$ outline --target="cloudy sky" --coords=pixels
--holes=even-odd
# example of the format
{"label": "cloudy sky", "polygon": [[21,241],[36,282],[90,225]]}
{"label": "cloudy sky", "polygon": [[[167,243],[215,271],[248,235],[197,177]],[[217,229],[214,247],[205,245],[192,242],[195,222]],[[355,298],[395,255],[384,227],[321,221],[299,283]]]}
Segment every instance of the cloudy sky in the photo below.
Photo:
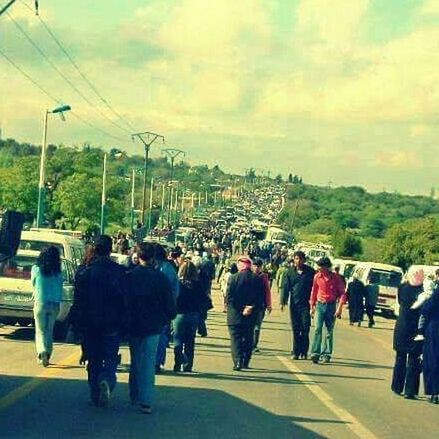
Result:
{"label": "cloudy sky", "polygon": [[[244,168],[253,167],[273,173],[299,173],[308,182],[317,184],[362,185],[371,190],[397,190],[408,193],[428,193],[432,186],[439,186],[439,0],[76,0],[40,0],[40,15],[66,47],[86,75],[123,118],[139,131],[150,130],[166,135],[167,145],[184,149],[192,163],[218,164],[227,170],[242,173]],[[109,120],[130,130],[105,107],[69,63],[26,4],[33,5],[32,0],[18,0],[9,13],[92,105],[79,96],[32,46],[7,15],[0,17],[0,49],[54,97],[58,102],[52,101],[12,67],[0,54],[0,121],[4,136],[40,144],[43,111],[59,102],[69,103],[77,115],[117,138],[112,138],[70,116],[65,124],[53,116],[49,128],[49,142],[79,145],[85,141],[98,145],[118,146],[132,152],[140,148],[130,141],[127,133]]]}

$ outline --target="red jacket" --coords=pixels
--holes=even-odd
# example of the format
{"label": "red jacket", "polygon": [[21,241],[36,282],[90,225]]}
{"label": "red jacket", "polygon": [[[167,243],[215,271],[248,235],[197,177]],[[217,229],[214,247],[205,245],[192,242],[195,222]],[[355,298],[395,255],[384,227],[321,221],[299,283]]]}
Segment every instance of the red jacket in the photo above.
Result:
{"label": "red jacket", "polygon": [[346,303],[347,299],[344,282],[341,276],[335,273],[331,272],[324,273],[320,271],[314,276],[312,291],[311,292],[310,305],[315,306],[316,302],[325,303],[331,303],[335,302],[339,299],[342,304]]}
{"label": "red jacket", "polygon": [[268,274],[264,272],[261,272],[257,275],[261,276],[263,281],[265,294],[265,308],[271,308],[272,306],[272,302],[270,285],[269,278]]}

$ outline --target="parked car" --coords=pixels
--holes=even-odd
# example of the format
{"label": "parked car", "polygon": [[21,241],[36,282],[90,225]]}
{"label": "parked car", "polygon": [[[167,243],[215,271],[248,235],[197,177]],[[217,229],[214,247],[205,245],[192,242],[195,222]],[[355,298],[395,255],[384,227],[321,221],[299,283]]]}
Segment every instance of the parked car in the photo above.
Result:
{"label": "parked car", "polygon": [[[39,251],[27,250],[19,250],[16,256],[1,263],[0,264],[0,323],[13,325],[18,323],[22,326],[26,326],[33,322],[33,287],[31,281],[31,271],[32,267],[36,262],[39,255]],[[62,272],[64,279],[63,296],[55,330],[60,337],[67,331],[68,317],[73,301],[73,285],[75,269],[72,262],[62,257]]]}

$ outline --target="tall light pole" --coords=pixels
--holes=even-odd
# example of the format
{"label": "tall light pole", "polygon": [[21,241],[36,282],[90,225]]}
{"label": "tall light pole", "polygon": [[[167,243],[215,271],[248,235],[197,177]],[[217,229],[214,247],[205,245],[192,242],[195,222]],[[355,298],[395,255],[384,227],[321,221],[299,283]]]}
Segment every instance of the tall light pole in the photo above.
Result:
{"label": "tall light pole", "polygon": [[131,197],[131,229],[132,233],[134,232],[134,228],[135,206],[135,173],[136,171],[134,167],[132,170],[132,178]]}
{"label": "tall light pole", "polygon": [[106,191],[107,169],[107,159],[108,155],[106,152],[104,155],[103,169],[102,188],[101,210],[101,216],[100,231],[101,235],[105,234],[106,212]]}
{"label": "tall light pole", "polygon": [[148,233],[151,229],[152,213],[153,201],[153,197],[154,181],[154,177],[151,178],[150,191],[149,207],[148,216]]}
{"label": "tall light pole", "polygon": [[64,116],[64,112],[70,111],[71,107],[68,105],[63,105],[58,107],[51,111],[47,110],[45,111],[44,116],[43,137],[40,164],[39,186],[38,197],[37,214],[36,223],[36,227],[39,228],[44,220],[44,207],[45,185],[45,166],[47,143],[47,136],[48,114],[54,114],[59,113],[62,119],[65,120]]}
{"label": "tall light pole", "polygon": [[162,150],[162,152],[166,154],[170,159],[171,163],[171,175],[169,189],[168,211],[167,214],[167,227],[169,228],[170,225],[172,201],[172,190],[171,192],[174,173],[174,168],[175,160],[178,156],[182,155],[185,156],[186,154],[185,152],[179,149],[173,148],[167,148]]}
{"label": "tall light pole", "polygon": [[141,211],[142,225],[145,225],[146,198],[147,184],[148,171],[149,161],[149,153],[151,145],[158,139],[161,139],[164,144],[164,136],[151,132],[144,132],[132,134],[132,141],[136,138],[140,139],[144,145],[145,149],[144,171],[143,188],[142,209]]}

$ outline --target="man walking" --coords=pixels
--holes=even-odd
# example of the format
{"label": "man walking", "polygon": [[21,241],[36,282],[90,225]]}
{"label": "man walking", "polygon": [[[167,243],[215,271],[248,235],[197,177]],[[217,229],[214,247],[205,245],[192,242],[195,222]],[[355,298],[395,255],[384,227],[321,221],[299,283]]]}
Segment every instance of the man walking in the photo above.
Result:
{"label": "man walking", "polygon": [[285,273],[280,288],[280,298],[281,312],[289,302],[290,318],[293,336],[293,344],[291,354],[293,360],[303,359],[307,359],[309,347],[309,334],[311,321],[310,316],[310,300],[315,272],[313,268],[306,264],[305,265],[306,257],[302,251],[296,251],[293,256],[294,267],[290,267]]}
{"label": "man walking", "polygon": [[[210,298],[211,294],[212,283],[215,278],[215,266],[213,262],[211,254],[204,252],[202,260],[199,269],[199,277],[200,281],[204,294]],[[198,328],[198,334],[202,337],[207,337],[208,333],[206,324],[208,309],[210,305],[210,301],[206,301],[206,304],[200,312]]]}
{"label": "man walking", "polygon": [[263,308],[265,291],[262,278],[251,271],[252,263],[249,258],[244,256],[238,260],[238,273],[231,276],[227,292],[226,300],[227,304],[227,322],[231,339],[231,352],[234,365],[232,370],[240,370],[243,368],[249,368],[249,363],[252,356],[254,328],[258,312]]}
{"label": "man walking", "polygon": [[155,365],[159,340],[164,326],[167,322],[174,319],[176,315],[176,302],[169,282],[164,274],[154,267],[154,257],[155,249],[153,244],[140,243],[137,250],[139,261],[139,265],[127,274],[127,284],[126,301],[131,365],[129,380],[130,397],[133,404],[139,404],[142,412],[149,415],[152,411],[152,403],[154,398],[155,378]]}
{"label": "man walking", "polygon": [[[315,319],[315,330],[311,353],[311,358],[314,363],[318,363],[321,358],[326,362],[330,362],[333,351],[333,332],[336,318],[341,318],[342,310],[344,303],[346,303],[346,297],[344,283],[340,276],[331,271],[331,262],[329,258],[323,257],[317,263],[319,270],[314,277],[310,300],[311,314]],[[326,328],[326,336],[322,344],[322,336],[323,324]]]}
{"label": "man walking", "polygon": [[77,275],[72,317],[75,330],[83,335],[83,345],[88,361],[88,381],[92,403],[98,406],[105,407],[109,404],[110,395],[116,384],[116,373],[118,362],[118,355],[120,340],[120,333],[124,316],[124,304],[123,287],[125,271],[123,267],[109,259],[112,248],[112,239],[108,236],[102,235],[95,244],[95,257],[89,265]]}

